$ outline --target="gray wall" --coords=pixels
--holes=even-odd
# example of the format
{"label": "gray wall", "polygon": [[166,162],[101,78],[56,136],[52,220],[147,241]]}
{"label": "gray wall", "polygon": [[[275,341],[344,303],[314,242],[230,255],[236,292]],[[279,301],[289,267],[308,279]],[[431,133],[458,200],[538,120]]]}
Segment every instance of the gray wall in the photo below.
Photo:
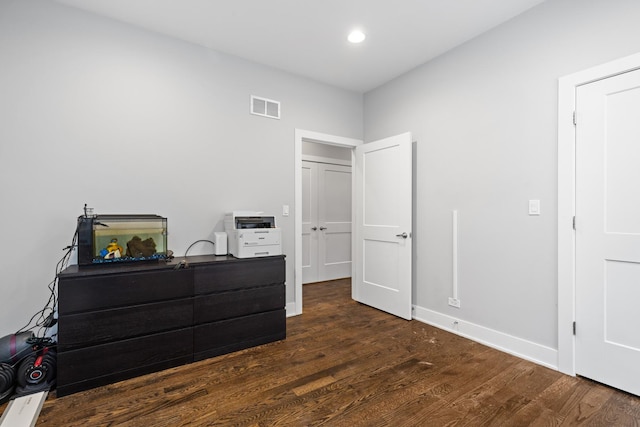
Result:
{"label": "gray wall", "polygon": [[305,155],[334,159],[351,162],[352,158],[352,150],[348,148],[318,143],[303,141],[302,144],[302,154]]}
{"label": "gray wall", "polygon": [[[557,153],[557,79],[561,76],[640,51],[640,2],[633,0],[550,0],[503,25],[365,95],[365,140],[370,141],[410,130],[417,142],[415,239],[416,253],[414,303],[429,312],[460,319],[470,324],[557,350]],[[459,309],[447,306],[452,284],[452,238],[451,211],[459,210]],[[528,216],[528,199],[540,199],[542,216]]]}
{"label": "gray wall", "polygon": [[[56,264],[71,239],[85,202],[99,213],[154,213],[168,217],[169,248],[180,256],[195,240],[212,238],[214,231],[223,230],[223,213],[235,209],[249,209],[275,213],[284,233],[283,248],[287,258],[287,302],[293,302],[294,215],[281,217],[282,205],[294,206],[294,128],[362,139],[362,96],[69,8],[47,1],[1,0],[0,7],[0,195],[2,217],[0,255],[0,336],[14,332],[45,304]],[[251,94],[282,101],[282,120],[268,119],[248,114]],[[189,254],[211,252],[209,245],[197,245]]]}

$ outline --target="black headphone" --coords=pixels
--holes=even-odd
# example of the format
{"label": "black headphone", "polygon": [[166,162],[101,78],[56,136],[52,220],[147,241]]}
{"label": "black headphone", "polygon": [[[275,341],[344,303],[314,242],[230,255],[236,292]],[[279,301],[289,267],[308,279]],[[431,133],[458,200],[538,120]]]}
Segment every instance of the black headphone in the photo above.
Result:
{"label": "black headphone", "polygon": [[0,404],[6,402],[13,394],[16,376],[16,372],[15,367],[6,363],[0,363]]}

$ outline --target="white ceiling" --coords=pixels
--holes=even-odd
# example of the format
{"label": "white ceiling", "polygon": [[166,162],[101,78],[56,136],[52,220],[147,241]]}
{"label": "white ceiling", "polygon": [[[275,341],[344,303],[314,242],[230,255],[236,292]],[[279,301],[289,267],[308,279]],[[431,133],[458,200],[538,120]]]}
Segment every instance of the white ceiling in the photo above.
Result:
{"label": "white ceiling", "polygon": [[[545,0],[74,0],[54,0],[58,2],[164,34],[339,87],[359,92],[368,91],[516,16]],[[368,35],[363,44],[353,45],[345,40],[350,30],[359,27]]]}

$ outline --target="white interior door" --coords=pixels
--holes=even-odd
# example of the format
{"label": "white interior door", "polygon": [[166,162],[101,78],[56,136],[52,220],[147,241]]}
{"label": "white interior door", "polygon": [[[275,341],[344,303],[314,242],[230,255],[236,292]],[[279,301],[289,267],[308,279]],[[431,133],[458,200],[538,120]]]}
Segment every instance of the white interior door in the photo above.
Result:
{"label": "white interior door", "polygon": [[412,244],[411,232],[412,217],[412,140],[410,132],[370,143],[356,147],[355,184],[356,203],[355,210],[355,264],[353,282],[353,296],[355,300],[406,319],[410,320],[412,304],[411,262]]}
{"label": "white interior door", "polygon": [[351,243],[352,237],[352,182],[351,167],[342,165],[324,164],[318,164],[318,230],[320,234],[318,240],[318,275],[319,281],[332,280],[351,276],[352,262],[351,263],[352,253]]}
{"label": "white interior door", "polygon": [[640,396],[640,335],[637,328],[640,323],[640,193],[640,119],[640,71],[634,71],[581,86],[577,89],[576,162],[576,338],[575,367],[578,374]]}
{"label": "white interior door", "polygon": [[352,215],[351,166],[302,161],[302,234],[303,256],[302,268],[303,276],[303,283],[307,283],[332,280],[351,276],[351,239]]}

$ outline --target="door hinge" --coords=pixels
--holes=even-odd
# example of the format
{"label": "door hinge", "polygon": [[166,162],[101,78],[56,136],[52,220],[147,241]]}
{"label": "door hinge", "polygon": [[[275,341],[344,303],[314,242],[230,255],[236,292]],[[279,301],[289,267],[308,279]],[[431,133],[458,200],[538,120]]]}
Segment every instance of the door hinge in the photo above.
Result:
{"label": "door hinge", "polygon": [[576,230],[576,218],[574,215],[572,221],[572,226],[573,230]]}
{"label": "door hinge", "polygon": [[577,124],[577,114],[575,110],[573,113],[573,125],[576,126]]}
{"label": "door hinge", "polygon": [[574,337],[576,334],[576,323],[574,320],[572,327]]}

